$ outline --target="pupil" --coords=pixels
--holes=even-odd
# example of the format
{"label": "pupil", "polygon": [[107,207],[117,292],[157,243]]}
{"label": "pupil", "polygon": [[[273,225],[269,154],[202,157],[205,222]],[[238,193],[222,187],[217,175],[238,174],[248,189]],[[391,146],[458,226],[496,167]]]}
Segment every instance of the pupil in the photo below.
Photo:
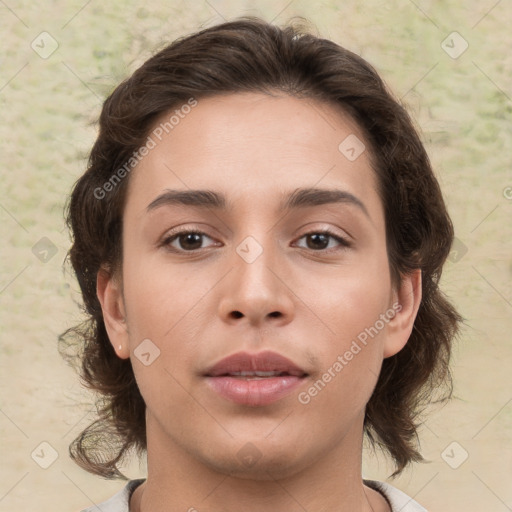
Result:
{"label": "pupil", "polygon": [[181,247],[194,249],[195,248],[200,248],[201,244],[201,235],[196,233],[190,233],[185,235],[181,235],[180,239]]}
{"label": "pupil", "polygon": [[[321,244],[320,242],[321,247],[320,248],[325,248],[328,244],[328,235],[324,234],[312,234],[314,235],[309,235],[309,239],[313,241],[313,244],[320,239],[322,239]],[[312,248],[319,248],[317,244],[317,246]]]}

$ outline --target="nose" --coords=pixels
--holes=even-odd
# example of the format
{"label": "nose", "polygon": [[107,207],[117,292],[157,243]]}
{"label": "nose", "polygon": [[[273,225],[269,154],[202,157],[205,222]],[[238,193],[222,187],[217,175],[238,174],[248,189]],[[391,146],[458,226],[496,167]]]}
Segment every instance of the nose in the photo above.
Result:
{"label": "nose", "polygon": [[286,264],[283,255],[279,255],[278,249],[270,248],[270,243],[260,244],[253,237],[248,237],[233,252],[231,270],[225,278],[218,310],[221,318],[226,322],[232,324],[239,324],[245,322],[250,326],[259,327],[284,325],[292,321],[294,313],[293,287],[289,281],[290,272],[286,272]]}

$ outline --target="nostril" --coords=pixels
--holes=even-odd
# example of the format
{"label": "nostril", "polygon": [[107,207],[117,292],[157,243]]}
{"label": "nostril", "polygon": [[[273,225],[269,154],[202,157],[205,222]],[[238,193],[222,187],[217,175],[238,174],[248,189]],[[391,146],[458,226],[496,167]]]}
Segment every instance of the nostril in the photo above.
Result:
{"label": "nostril", "polygon": [[[230,315],[234,318],[240,318],[244,316],[240,311],[232,311]],[[278,311],[274,311],[274,312],[268,314],[269,317],[279,317],[283,314],[282,313]]]}

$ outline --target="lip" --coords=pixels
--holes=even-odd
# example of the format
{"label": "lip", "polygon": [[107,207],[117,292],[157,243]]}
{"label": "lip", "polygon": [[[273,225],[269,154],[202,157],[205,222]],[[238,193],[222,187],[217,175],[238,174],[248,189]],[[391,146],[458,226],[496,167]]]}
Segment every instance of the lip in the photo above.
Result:
{"label": "lip", "polygon": [[[287,358],[275,352],[265,351],[257,354],[251,354],[244,352],[240,352],[227,357],[218,362],[207,370],[203,375],[207,383],[212,390],[226,399],[241,405],[260,406],[271,404],[291,393],[296,387],[302,384],[304,378],[308,375],[306,371]],[[263,377],[237,376],[229,374],[243,372],[279,372],[283,375]]]}

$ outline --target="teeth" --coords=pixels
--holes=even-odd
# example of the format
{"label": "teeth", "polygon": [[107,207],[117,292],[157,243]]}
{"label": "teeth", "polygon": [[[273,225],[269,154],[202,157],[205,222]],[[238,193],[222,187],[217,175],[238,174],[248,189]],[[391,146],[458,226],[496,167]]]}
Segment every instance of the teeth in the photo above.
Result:
{"label": "teeth", "polygon": [[238,372],[230,372],[229,374],[230,376],[253,377],[269,377],[278,376],[282,374],[284,372],[272,371],[242,371]]}

